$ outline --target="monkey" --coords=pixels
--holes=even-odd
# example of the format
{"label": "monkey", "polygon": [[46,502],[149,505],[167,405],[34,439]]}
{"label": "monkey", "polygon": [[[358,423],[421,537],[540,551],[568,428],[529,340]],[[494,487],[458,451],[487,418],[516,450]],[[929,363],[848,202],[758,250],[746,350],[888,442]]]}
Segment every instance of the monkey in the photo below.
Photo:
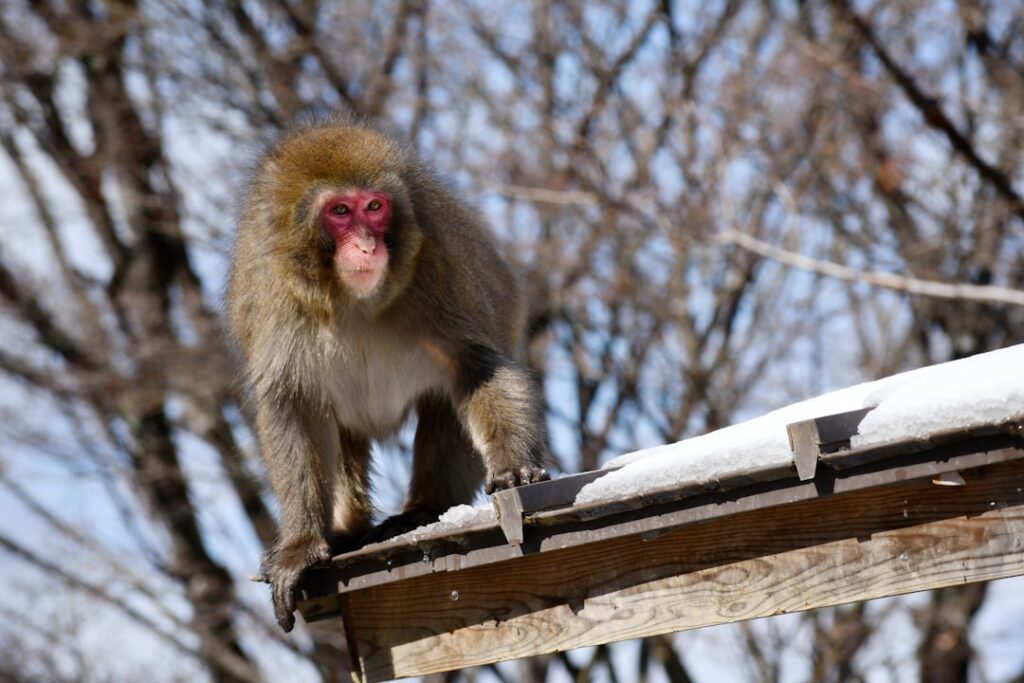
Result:
{"label": "monkey", "polygon": [[[362,121],[337,119],[308,122],[281,136],[258,161],[243,197],[226,294],[228,326],[240,354],[260,448],[280,509],[279,538],[263,558],[263,578],[270,584],[275,617],[286,633],[293,628],[297,584],[308,567],[328,561],[333,553],[384,539],[433,520],[452,505],[471,502],[482,481],[487,492],[545,480],[548,445],[540,386],[520,362],[526,327],[526,305],[518,277],[475,212],[459,200],[410,148],[375,126]],[[403,511],[373,528],[369,484],[371,442],[394,434],[413,410],[417,416],[411,480]]]}

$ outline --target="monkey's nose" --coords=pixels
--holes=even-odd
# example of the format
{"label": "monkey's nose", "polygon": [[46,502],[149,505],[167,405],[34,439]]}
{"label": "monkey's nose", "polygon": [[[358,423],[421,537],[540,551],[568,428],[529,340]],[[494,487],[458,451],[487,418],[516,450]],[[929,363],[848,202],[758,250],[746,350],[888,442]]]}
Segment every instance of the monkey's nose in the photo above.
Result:
{"label": "monkey's nose", "polygon": [[371,233],[364,233],[356,237],[355,243],[358,249],[364,253],[369,255],[374,253],[376,244],[376,239]]}

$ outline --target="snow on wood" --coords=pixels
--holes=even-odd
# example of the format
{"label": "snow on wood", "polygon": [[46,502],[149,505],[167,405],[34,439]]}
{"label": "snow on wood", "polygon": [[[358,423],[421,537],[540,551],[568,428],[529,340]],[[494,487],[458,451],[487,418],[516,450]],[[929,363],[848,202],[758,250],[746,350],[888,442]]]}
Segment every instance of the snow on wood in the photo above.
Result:
{"label": "snow on wood", "polygon": [[454,506],[441,515],[437,521],[417,528],[403,534],[393,537],[390,542],[403,542],[413,545],[426,538],[465,530],[466,528],[487,525],[497,525],[497,517],[494,509],[490,502],[479,506],[461,505]]}
{"label": "snow on wood", "polygon": [[859,432],[851,441],[852,448],[924,437],[948,429],[996,424],[1024,417],[1024,344],[920,369],[836,391],[773,411],[763,416],[698,437],[621,456],[604,465],[616,470],[582,488],[575,500],[576,505],[608,502],[641,496],[655,490],[706,483],[738,471],[757,471],[788,466],[793,461],[786,426],[794,422],[866,408],[873,408],[859,425]]}
{"label": "snow on wood", "polygon": [[1024,417],[1024,344],[952,362],[929,367],[895,376],[886,381],[867,397],[866,405],[874,408],[860,424],[858,434],[851,439],[852,448],[894,441],[925,437],[944,429],[973,427],[1010,421]]}

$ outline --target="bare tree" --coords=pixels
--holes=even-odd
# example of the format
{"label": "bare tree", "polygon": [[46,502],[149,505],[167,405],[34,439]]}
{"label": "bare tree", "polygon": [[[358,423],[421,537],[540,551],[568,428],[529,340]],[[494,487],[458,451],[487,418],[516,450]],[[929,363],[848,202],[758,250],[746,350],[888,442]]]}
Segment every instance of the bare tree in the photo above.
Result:
{"label": "bare tree", "polygon": [[[345,679],[345,640],[337,627],[317,627],[286,641],[272,625],[266,593],[246,580],[274,533],[274,512],[219,321],[220,296],[241,184],[260,145],[296,117],[344,108],[387,121],[483,210],[534,288],[530,364],[544,377],[554,446],[562,471],[597,468],[609,455],[692,436],[827,389],[1023,341],[1024,7],[984,0],[876,2],[574,2],[483,3],[472,0],[158,2],[154,0],[13,1],[0,8],[0,405],[0,554],[9,559],[0,573],[25,589],[4,595],[0,639],[25,656],[0,659],[0,674],[13,679],[119,680],[151,667],[160,652],[179,657],[157,677]],[[911,599],[852,606],[720,631],[758,679],[857,681],[894,666],[911,666],[924,681],[965,681],[987,663],[973,635],[983,614],[1000,612],[984,585]],[[446,679],[575,680],[659,671],[672,681],[701,680],[701,634],[686,634],[449,675]],[[147,645],[101,660],[90,620],[63,622],[54,587],[82,602],[107,630]],[[402,446],[384,448],[383,481],[405,477],[407,455]],[[882,635],[896,624],[915,646],[906,654]]]}

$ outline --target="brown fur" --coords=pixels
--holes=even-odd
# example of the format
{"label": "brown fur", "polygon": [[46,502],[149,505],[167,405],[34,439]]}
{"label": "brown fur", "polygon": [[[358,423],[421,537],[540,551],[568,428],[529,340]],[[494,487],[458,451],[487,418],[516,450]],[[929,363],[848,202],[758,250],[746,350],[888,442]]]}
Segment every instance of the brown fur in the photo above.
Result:
{"label": "brown fur", "polygon": [[[287,631],[293,625],[294,588],[304,569],[329,557],[328,539],[337,547],[350,547],[361,538],[378,539],[435,516],[450,506],[470,501],[483,478],[489,490],[545,479],[546,438],[538,387],[517,363],[525,322],[525,304],[514,272],[499,255],[482,223],[394,140],[365,126],[344,122],[309,125],[281,139],[265,156],[251,182],[238,231],[227,300],[230,325],[244,358],[256,412],[256,426],[269,474],[282,508],[281,539],[264,560],[264,575],[272,584],[276,617]],[[365,298],[353,297],[331,267],[333,243],[319,224],[317,198],[355,188],[386,192],[392,197],[388,269],[379,288]],[[368,480],[370,439],[391,436],[414,406],[419,415],[411,486],[404,512],[364,537],[371,525]]]}

